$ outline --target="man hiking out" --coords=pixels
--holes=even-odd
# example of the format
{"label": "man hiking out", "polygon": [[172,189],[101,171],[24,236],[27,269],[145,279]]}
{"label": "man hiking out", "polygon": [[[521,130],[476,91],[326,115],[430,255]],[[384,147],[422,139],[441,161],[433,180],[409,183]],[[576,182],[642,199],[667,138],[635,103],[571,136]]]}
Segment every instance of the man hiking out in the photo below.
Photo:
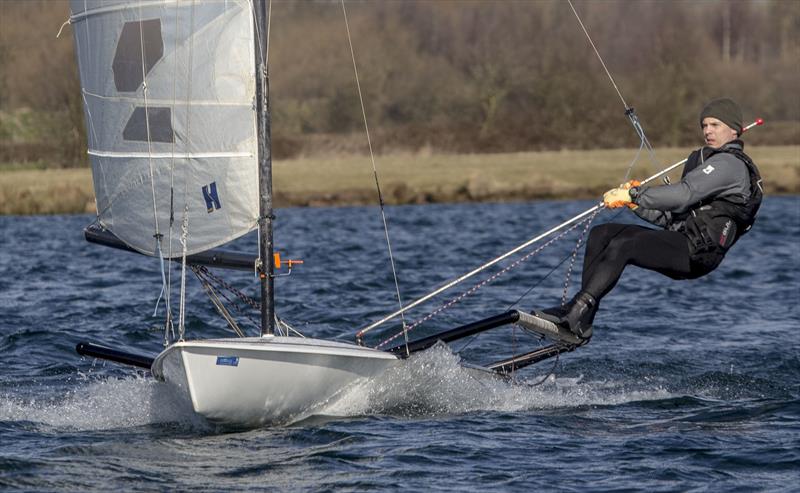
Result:
{"label": "man hiking out", "polygon": [[639,217],[663,229],[655,229],[637,225],[610,223],[593,227],[587,241],[583,267],[581,289],[566,305],[535,312],[539,316],[571,331],[583,339],[591,337],[593,321],[601,300],[614,288],[627,264],[658,272],[674,279],[694,279],[708,274],[718,266],[728,250],[752,225],[761,202],[762,194],[758,169],[743,151],[743,142],[739,139],[743,130],[741,109],[733,100],[723,98],[714,100],[704,107],[700,115],[700,123],[705,143],[704,147],[692,153],[685,164],[680,182],[658,187],[638,186],[638,182],[632,181],[604,193],[604,204],[610,208],[629,206]]}

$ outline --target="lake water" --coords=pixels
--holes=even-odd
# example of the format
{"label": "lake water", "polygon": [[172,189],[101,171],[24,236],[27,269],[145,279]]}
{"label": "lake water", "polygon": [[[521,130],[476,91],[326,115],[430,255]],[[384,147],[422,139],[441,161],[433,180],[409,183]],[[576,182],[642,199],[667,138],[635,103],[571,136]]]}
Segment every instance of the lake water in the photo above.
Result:
{"label": "lake water", "polygon": [[[678,282],[630,267],[615,291],[604,301],[590,345],[517,373],[517,384],[476,382],[458,365],[460,360],[483,364],[537,347],[539,341],[510,327],[416,355],[391,374],[364,385],[322,415],[288,426],[241,430],[215,428],[204,422],[145,372],[77,356],[74,344],[84,339],[152,356],[160,350],[162,315],[152,316],[162,280],[156,260],[91,245],[81,239],[90,216],[0,217],[0,354],[0,489],[35,491],[123,490],[426,491],[646,490],[797,491],[800,471],[800,196],[767,198],[754,230],[737,244],[717,271],[700,280]],[[306,263],[276,282],[278,313],[306,335],[352,340],[356,330],[398,306],[377,208],[279,209],[275,241],[284,258],[302,258]],[[401,290],[405,303],[593,205],[588,201],[547,202],[389,207],[388,213]],[[569,259],[544,279],[572,251],[578,234],[571,234],[414,330],[412,338],[502,312],[515,305],[525,309],[556,304],[564,285]],[[229,335],[193,277],[189,283],[188,331],[193,338]],[[410,323],[495,272],[496,268],[411,313]],[[255,295],[253,274],[224,272],[227,281]],[[256,249],[252,234],[234,243],[239,250]],[[374,345],[392,333],[396,326],[367,338]],[[579,278],[580,255],[569,288],[573,293]],[[609,221],[615,214],[606,210],[594,222]],[[617,220],[634,221],[626,211]]]}

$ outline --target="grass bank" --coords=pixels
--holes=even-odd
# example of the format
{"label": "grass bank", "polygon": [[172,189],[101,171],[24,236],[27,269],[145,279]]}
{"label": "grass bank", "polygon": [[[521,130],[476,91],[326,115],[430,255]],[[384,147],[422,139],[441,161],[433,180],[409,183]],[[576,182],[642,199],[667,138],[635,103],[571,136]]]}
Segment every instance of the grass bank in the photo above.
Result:
{"label": "grass bank", "polygon": [[[636,154],[636,150],[619,150],[530,152],[522,153],[452,155],[440,154],[400,154],[377,156],[376,161],[385,201],[390,204],[483,201],[517,201],[550,198],[599,198],[600,194],[620,181]],[[378,201],[369,157],[354,155],[341,155],[332,157],[313,157],[276,161],[274,168],[275,202],[277,206],[305,206],[374,204]],[[52,214],[94,212],[94,203],[90,169],[18,169],[10,168],[0,172],[0,214]],[[800,146],[762,146],[747,149],[761,169],[767,194],[800,193]],[[644,152],[635,166],[633,176],[645,177],[685,157],[691,149],[660,149],[657,154],[659,165],[652,164]],[[673,173],[673,180],[679,176],[680,170]]]}

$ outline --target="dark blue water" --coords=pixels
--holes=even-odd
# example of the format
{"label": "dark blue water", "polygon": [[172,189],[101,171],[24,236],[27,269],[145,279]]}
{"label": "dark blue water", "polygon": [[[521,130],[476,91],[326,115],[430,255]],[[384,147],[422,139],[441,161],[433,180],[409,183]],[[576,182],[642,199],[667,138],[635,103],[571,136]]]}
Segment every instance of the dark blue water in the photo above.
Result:
{"label": "dark blue water", "polygon": [[[436,347],[360,389],[319,416],[287,427],[239,430],[211,428],[147,374],[78,357],[73,350],[77,341],[88,340],[150,355],[159,352],[161,316],[151,316],[161,285],[157,261],[86,244],[80,231],[92,217],[0,217],[0,356],[0,489],[52,491],[109,490],[384,490],[425,491],[637,490],[796,491],[800,480],[800,197],[767,198],[754,231],[738,242],[718,271],[701,280],[677,282],[632,267],[603,305],[591,344],[559,359],[554,376],[537,386],[554,365],[547,361],[517,374],[517,384],[475,382],[459,365],[460,360],[485,363],[537,347],[536,339],[511,328],[453,344],[452,351]],[[380,221],[374,208],[280,209],[275,240],[284,257],[306,261],[291,276],[277,279],[279,314],[309,336],[351,339],[357,329],[397,307]],[[388,210],[402,294],[406,302],[593,205],[587,202],[539,202],[535,203],[397,207]],[[501,312],[518,302],[524,308],[554,304],[560,296],[568,261],[520,301],[521,297],[570,252],[577,236],[571,235],[413,331],[414,337]],[[194,337],[228,335],[195,280],[190,278],[188,327]],[[256,281],[249,273],[224,273],[229,281],[253,295]],[[477,279],[411,314],[409,323],[476,283]],[[253,236],[237,241],[240,249],[255,248]],[[376,344],[394,331],[391,327],[368,340]],[[605,211],[596,221],[608,220],[613,214]],[[569,288],[574,292],[579,266]]]}

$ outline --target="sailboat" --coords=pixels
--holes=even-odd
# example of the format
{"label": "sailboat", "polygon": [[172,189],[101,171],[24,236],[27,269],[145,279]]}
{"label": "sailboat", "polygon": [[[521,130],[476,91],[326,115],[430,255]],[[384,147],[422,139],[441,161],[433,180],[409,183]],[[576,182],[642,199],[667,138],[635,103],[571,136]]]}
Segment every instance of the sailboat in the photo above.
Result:
{"label": "sailboat", "polygon": [[[165,262],[181,263],[180,309],[176,322],[168,305],[163,351],[153,358],[85,342],[78,343],[78,353],[145,368],[191,402],[194,411],[212,422],[251,424],[290,422],[312,414],[355,385],[381,375],[412,353],[508,324],[520,324],[554,343],[475,370],[496,377],[576,348],[586,343],[560,328],[516,309],[417,340],[382,349],[367,347],[361,341],[362,334],[504,258],[598,209],[599,205],[360,331],[354,344],[299,336],[275,315],[274,272],[282,263],[273,250],[273,221],[267,40],[267,9],[264,0],[71,0],[71,17],[80,76],[97,209],[97,220],[84,231],[88,241],[161,259],[164,298],[169,306],[171,287],[163,273]],[[256,270],[259,282],[260,335],[247,338],[213,292],[209,293],[213,303],[240,337],[193,340],[184,335],[186,269],[209,268]],[[219,248],[257,228],[258,256],[232,252]]]}
{"label": "sailboat", "polygon": [[[71,15],[81,81],[98,215],[97,222],[85,232],[90,241],[167,259],[225,267],[258,269],[261,295],[261,336],[187,341],[182,334],[153,359],[131,356],[122,361],[149,368],[154,376],[175,386],[189,398],[195,411],[211,421],[245,423],[277,422],[312,412],[314,404],[324,403],[355,382],[374,377],[399,362],[396,354],[353,344],[276,334],[274,306],[274,259],[272,237],[271,160],[269,141],[264,3],[244,0],[183,2],[167,0],[110,1],[72,0]],[[248,262],[247,257],[214,249],[257,228],[259,232],[259,256]],[[78,349],[86,354],[103,350],[83,342]],[[174,248],[175,239],[168,236],[181,229],[180,248]]]}

